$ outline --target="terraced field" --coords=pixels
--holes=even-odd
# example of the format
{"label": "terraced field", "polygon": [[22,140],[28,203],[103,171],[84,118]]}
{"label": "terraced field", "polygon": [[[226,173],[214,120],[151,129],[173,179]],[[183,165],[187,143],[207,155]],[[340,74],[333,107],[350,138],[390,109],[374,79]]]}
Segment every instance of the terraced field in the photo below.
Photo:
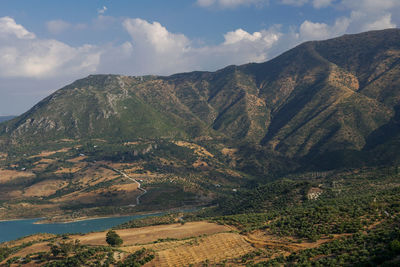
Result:
{"label": "terraced field", "polygon": [[182,242],[177,246],[175,246],[177,242],[172,242],[171,246],[160,248],[150,246],[148,247],[156,251],[156,258],[145,266],[184,266],[188,264],[198,264],[207,261],[212,264],[216,264],[226,260],[237,258],[254,250],[250,243],[246,242],[243,236],[236,233],[219,233],[212,235],[183,242]]}
{"label": "terraced field", "polygon": [[[183,224],[178,223],[172,224],[115,230],[123,240],[123,245],[113,252],[115,261],[124,260],[130,255],[144,249],[154,253],[154,259],[147,263],[146,267],[171,266],[185,266],[189,265],[200,266],[204,264],[226,264],[236,266],[245,266],[249,261],[254,263],[278,257],[282,255],[286,256],[293,252],[318,247],[325,243],[339,238],[344,235],[335,235],[323,238],[315,242],[304,241],[300,243],[295,238],[275,236],[260,230],[242,234],[232,226],[223,225],[203,221],[189,222]],[[30,237],[19,242],[10,242],[1,245],[3,246],[14,247],[27,242],[33,243],[20,249],[3,261],[0,265],[13,257],[19,257],[23,259],[27,254],[34,255],[41,253],[51,258],[50,244],[69,242],[88,247],[107,247],[106,238],[106,231],[79,235],[71,235],[66,238],[46,235],[39,235]],[[40,262],[31,261],[29,266],[41,266]]]}

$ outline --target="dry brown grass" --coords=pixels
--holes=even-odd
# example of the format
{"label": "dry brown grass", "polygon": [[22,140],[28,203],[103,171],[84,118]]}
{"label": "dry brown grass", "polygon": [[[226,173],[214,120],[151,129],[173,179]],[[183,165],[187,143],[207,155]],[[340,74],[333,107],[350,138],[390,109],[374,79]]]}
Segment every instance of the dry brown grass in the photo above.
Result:
{"label": "dry brown grass", "polygon": [[199,159],[195,161],[192,165],[193,167],[198,168],[204,168],[208,167],[208,164],[205,162]]}
{"label": "dry brown grass", "polygon": [[182,147],[186,147],[190,149],[193,149],[195,153],[199,156],[206,157],[214,157],[214,155],[207,151],[205,148],[193,143],[188,142],[184,141],[176,141],[175,144]]}
{"label": "dry brown grass", "polygon": [[35,177],[35,174],[31,172],[25,171],[18,171],[12,170],[0,169],[0,183],[4,183],[12,180],[18,178],[31,178]]}
{"label": "dry brown grass", "polygon": [[140,142],[136,142],[138,141],[134,142],[125,142],[124,145],[136,145],[140,144]]}
{"label": "dry brown grass", "polygon": [[41,241],[42,240],[49,239],[54,237],[57,235],[49,234],[37,234],[33,235],[23,238],[13,241],[11,241],[0,244],[0,248],[2,246],[7,246],[9,247],[22,245],[24,243]]}
{"label": "dry brown grass", "polygon": [[55,151],[43,151],[39,154],[30,156],[29,158],[42,157],[40,158],[44,157],[47,157],[53,155],[57,153],[64,153],[69,151],[71,149],[69,148],[62,148],[62,149]]}
{"label": "dry brown grass", "polygon": [[53,159],[42,158],[41,160],[34,163],[35,167],[32,169],[35,171],[42,171],[46,169],[49,165],[57,161]]}
{"label": "dry brown grass", "polygon": [[83,167],[75,166],[74,167],[68,168],[67,168],[62,167],[53,173],[57,174],[74,173],[75,173],[81,170],[82,168]]}
{"label": "dry brown grass", "polygon": [[76,157],[68,160],[68,162],[77,163],[82,161],[88,157],[86,156],[78,156],[80,157]]}
{"label": "dry brown grass", "polygon": [[138,184],[136,183],[132,183],[128,184],[123,184],[115,185],[111,186],[111,190],[121,191],[125,191],[129,192],[134,191],[138,189]]}
{"label": "dry brown grass", "polygon": [[49,196],[53,194],[58,190],[63,188],[68,184],[66,181],[60,180],[47,180],[35,184],[25,189],[23,195],[26,197],[30,197],[39,196],[37,197]]}
{"label": "dry brown grass", "polygon": [[207,260],[212,264],[239,257],[254,250],[250,243],[245,240],[242,235],[235,233],[220,233],[211,235],[186,241],[170,242],[169,246],[159,247],[156,244],[149,248],[156,250],[156,256],[154,260],[144,266],[186,266],[190,264],[198,264]]}
{"label": "dry brown grass", "polygon": [[[179,224],[163,225],[145,227],[141,228],[125,229],[116,231],[124,241],[124,245],[129,245],[144,244],[153,242],[159,239],[172,238],[180,239],[207,234],[212,234],[231,230],[228,227],[206,222],[190,222],[183,225]],[[107,232],[99,232],[97,233],[93,233],[82,236],[74,236],[73,238],[79,239],[82,244],[99,245],[106,245],[105,238]]]}

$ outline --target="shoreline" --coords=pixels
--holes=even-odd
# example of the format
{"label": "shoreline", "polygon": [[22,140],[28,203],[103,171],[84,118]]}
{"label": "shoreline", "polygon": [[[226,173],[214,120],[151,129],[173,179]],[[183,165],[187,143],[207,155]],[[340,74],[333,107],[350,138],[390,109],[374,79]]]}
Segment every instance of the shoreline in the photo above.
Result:
{"label": "shoreline", "polygon": [[29,220],[44,219],[41,217],[39,218],[26,218],[10,219],[0,219],[0,223],[3,222],[7,222],[18,221],[25,220]]}
{"label": "shoreline", "polygon": [[0,219],[0,222],[8,222],[26,220],[38,220],[32,224],[65,224],[78,222],[82,221],[86,221],[100,219],[127,217],[139,216],[144,215],[154,215],[156,216],[157,214],[161,215],[166,214],[172,212],[185,212],[185,210],[192,210],[194,211],[198,209],[201,209],[202,207],[191,206],[187,206],[187,207],[176,208],[167,210],[162,210],[147,212],[145,211],[132,214],[124,215],[121,214],[117,215],[94,216],[82,217],[71,219],[64,219],[60,218],[60,220],[56,220],[52,221],[45,217],[33,218],[28,218],[6,219]]}
{"label": "shoreline", "polygon": [[39,220],[41,221],[34,222],[34,224],[65,224],[78,222],[85,221],[101,219],[116,218],[130,217],[144,215],[156,215],[163,212],[157,212],[153,213],[140,213],[128,215],[118,215],[102,216],[96,217],[98,216],[88,217],[81,217],[74,219],[59,220],[51,221],[47,219]]}

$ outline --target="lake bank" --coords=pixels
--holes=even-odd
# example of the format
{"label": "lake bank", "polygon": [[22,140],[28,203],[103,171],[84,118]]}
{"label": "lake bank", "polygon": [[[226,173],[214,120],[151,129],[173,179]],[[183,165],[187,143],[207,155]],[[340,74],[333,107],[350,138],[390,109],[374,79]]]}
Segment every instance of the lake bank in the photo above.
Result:
{"label": "lake bank", "polygon": [[67,222],[45,222],[44,218],[35,218],[0,221],[0,243],[1,243],[17,239],[22,237],[40,233],[58,234],[75,233],[87,233],[97,231],[103,231],[135,219],[139,219],[154,216],[161,216],[173,212],[193,212],[199,208],[183,208],[164,211],[157,211],[150,213],[143,212],[139,214],[120,216],[97,217],[93,218],[86,217],[77,218],[73,221]]}
{"label": "lake bank", "polygon": [[147,214],[128,216],[89,219],[78,221],[65,223],[44,223],[36,224],[42,218],[32,219],[1,221],[0,224],[0,243],[1,243],[17,239],[22,237],[40,233],[58,234],[75,233],[87,233],[95,231],[103,231],[111,228],[115,226],[129,221],[135,219],[139,219],[151,216],[159,216],[166,213],[154,213],[150,214]]}

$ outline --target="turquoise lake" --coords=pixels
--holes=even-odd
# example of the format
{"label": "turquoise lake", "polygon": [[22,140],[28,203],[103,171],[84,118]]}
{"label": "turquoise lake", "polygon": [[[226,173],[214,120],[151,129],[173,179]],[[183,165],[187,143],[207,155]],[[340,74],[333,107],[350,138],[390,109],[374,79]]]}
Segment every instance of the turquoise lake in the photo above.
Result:
{"label": "turquoise lake", "polygon": [[86,233],[94,231],[101,231],[134,219],[138,219],[151,216],[155,216],[164,214],[166,213],[154,213],[156,214],[151,214],[128,216],[92,219],[68,223],[37,224],[33,224],[41,219],[30,219],[7,221],[0,221],[0,243],[20,238],[29,235],[40,233],[62,234],[65,233]]}

